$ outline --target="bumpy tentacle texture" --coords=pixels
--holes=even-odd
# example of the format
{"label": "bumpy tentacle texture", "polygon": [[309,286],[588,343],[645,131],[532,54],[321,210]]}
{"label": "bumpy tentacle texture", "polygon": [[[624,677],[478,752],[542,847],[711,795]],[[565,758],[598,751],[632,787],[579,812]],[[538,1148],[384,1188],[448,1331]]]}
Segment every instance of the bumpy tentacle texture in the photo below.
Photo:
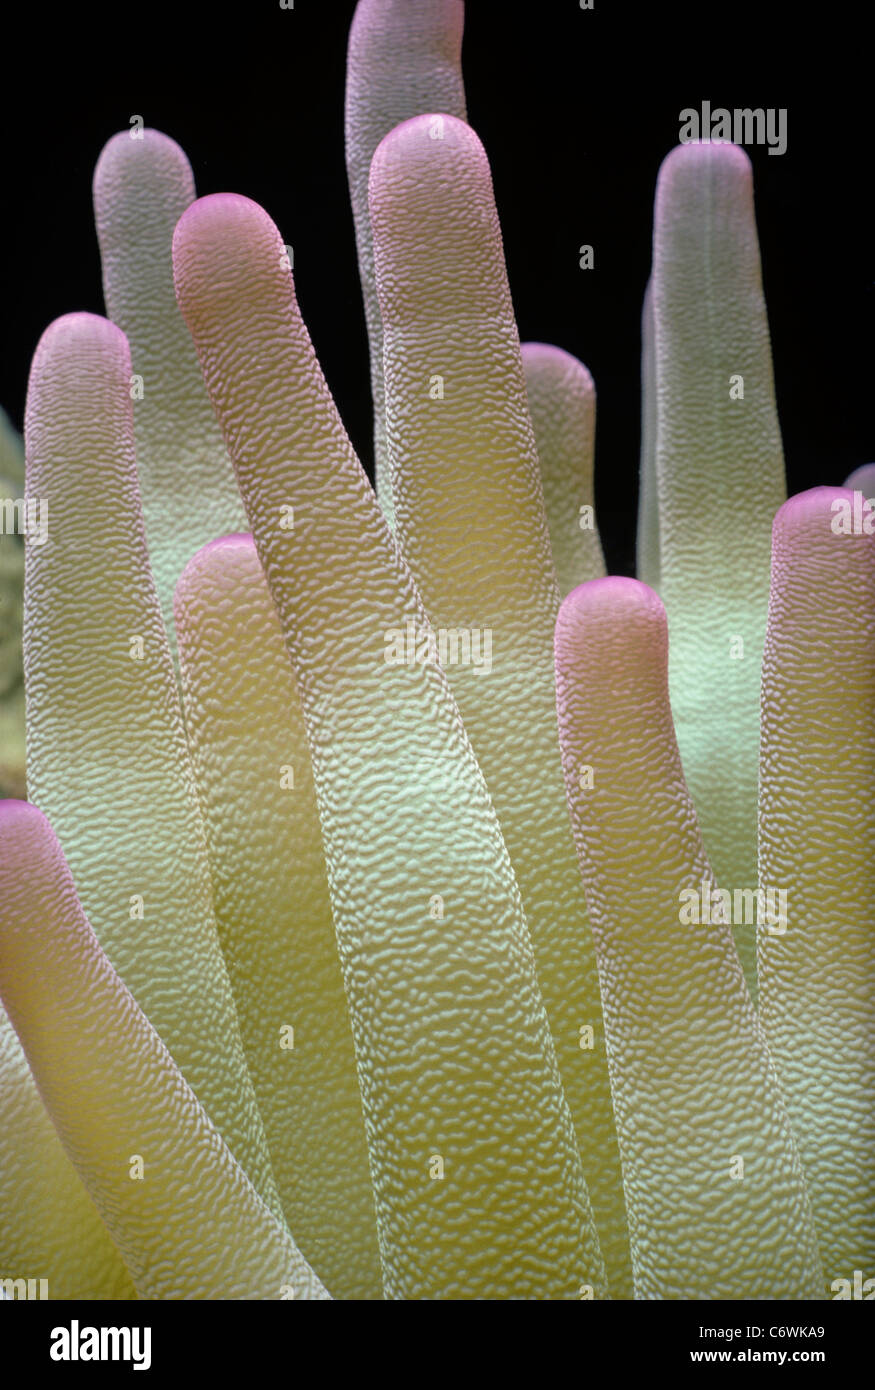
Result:
{"label": "bumpy tentacle texture", "polygon": [[[781,442],[774,398],[768,327],[762,289],[749,159],[737,145],[692,143],[674,149],[661,168],[656,195],[652,284],[656,395],[656,467],[659,507],[660,590],[671,626],[670,687],[680,753],[708,853],[719,882],[732,891],[756,887],[756,815],[760,671],[767,610],[771,521],[785,498]],[[755,934],[742,926],[735,934],[749,984],[755,986]]]}
{"label": "bumpy tentacle texture", "polygon": [[199,372],[196,356],[175,300],[172,275],[172,235],[176,222],[195,197],[193,176],[186,155],[174,141],[156,130],[122,131],[106,143],[94,174],[94,207],[103,268],[104,293],[108,316],[124,330],[130,345],[133,371],[142,383],[132,382],[137,459],[146,533],[155,581],[171,646],[176,651],[172,611],[174,587],[187,561],[205,544],[220,535],[246,529],[245,517],[231,466]]}
{"label": "bumpy tentacle texture", "polygon": [[657,404],[652,281],[649,281],[645,292],[641,324],[642,355],[641,360],[641,443],[636,550],[636,572],[639,579],[655,590],[660,589],[659,506],[656,467]]}
{"label": "bumpy tentacle texture", "polygon": [[32,549],[27,566],[24,645],[28,714],[28,776],[31,799],[49,816],[70,864],[84,908],[107,954],[169,1048],[186,1079],[263,1197],[281,1214],[213,915],[207,855],[171,658],[147,555],[138,493],[129,380],[131,359],[123,332],[103,318],[76,313],[57,320],[41,337],[31,368],[26,415],[27,481],[32,494],[48,500],[52,531],[49,543]]}
{"label": "bumpy tentacle texture", "polygon": [[583,582],[605,575],[605,565],[595,518],[593,479],[596,403],[595,385],[587,368],[576,358],[559,348],[541,343],[523,343],[521,348],[528,404],[539,462],[550,540],[561,597]]}
{"label": "bumpy tentacle texture", "polygon": [[[371,221],[384,341],[387,443],[392,472],[396,532],[433,625],[472,647],[444,653],[447,675],[495,805],[520,886],[564,1086],[574,1119],[611,1287],[622,1293],[629,1276],[626,1224],[602,1026],[597,972],[566,809],[555,714],[553,636],[558,600],[536,450],[528,411],[519,340],[509,293],[488,162],[477,136],[466,124],[447,116],[422,115],[388,134],[375,154],[371,175]],[[593,1028],[592,1046],[581,1047],[581,1028]],[[441,120],[441,139],[431,138],[435,120]]]}
{"label": "bumpy tentacle texture", "polygon": [[21,1038],[44,1101],[61,1138],[129,1268],[141,1298],[326,1298],[325,1291],[284,1227],[267,1209],[205,1114],[156,1033],[103,952],[83,912],[58,842],[44,816],[31,804],[6,801],[0,807],[0,994]]}
{"label": "bumpy tentacle texture", "polygon": [[378,498],[388,521],[392,524],[393,506],[390,474],[385,445],[382,326],[376,290],[368,198],[368,181],[372,156],[382,138],[399,123],[424,111],[443,111],[463,120],[467,116],[460,58],[465,8],[461,0],[359,0],[349,35],[346,99],[346,156],[370,349],[375,438],[375,479]]}
{"label": "bumpy tentacle texture", "polygon": [[[0,1129],[0,1275],[11,1277],[16,1270],[37,1278],[48,1277],[50,1298],[129,1298],[135,1295],[129,1276],[79,1178],[66,1156],[39,1096],[20,1042],[5,1012],[0,1007],[0,1096],[3,1102]],[[25,702],[23,672],[22,637],[25,542],[21,534],[9,533],[0,527],[0,797],[25,797]],[[23,440],[0,409],[0,506],[6,498],[15,503],[25,498],[25,466]],[[28,544],[40,543],[40,529]]]}
{"label": "bumpy tentacle texture", "polygon": [[177,587],[175,608],[187,729],[206,828],[217,920],[284,1212],[299,1247],[335,1297],[381,1298],[382,1288],[373,1199],[351,1031],[337,951],[304,717],[282,631],[251,537],[233,536],[212,543],[191,560]]}
{"label": "bumpy tentacle texture", "polygon": [[335,920],[363,1099],[387,1296],[578,1296],[581,1283],[603,1293],[603,1273],[570,1116],[563,1096],[517,888],[491,803],[440,666],[391,665],[384,637],[410,614],[425,621],[418,595],[334,407],[296,303],[291,275],[281,264],[280,234],[265,213],[246,198],[222,195],[201,200],[183,216],[173,240],[177,291],[235,467],[254,536],[289,647],[307,723]]}
{"label": "bumpy tentacle texture", "polygon": [[854,491],[821,487],[793,498],[779,511],[774,524],[771,598],[763,670],[760,835],[760,887],[786,893],[786,932],[759,932],[760,1011],[799,1142],[817,1224],[827,1286],[840,1279],[852,1282],[855,1270],[875,1274],[875,1001],[875,888],[871,853],[875,832],[875,536],[854,528]]}
{"label": "bumpy tentacle texture", "polygon": [[24,566],[24,537],[11,528],[5,513],[17,521],[20,511],[16,512],[15,504],[23,502],[25,473],[23,443],[4,411],[0,408],[0,508],[4,508],[3,524],[0,528],[0,796],[23,796],[25,791],[25,708],[22,663],[22,609]]}
{"label": "bumpy tentacle texture", "polygon": [[[557,697],[568,798],[599,960],[608,1048],[622,1155],[637,1297],[651,1298],[819,1298],[822,1276],[804,1178],[774,1068],[745,983],[730,929],[725,925],[681,925],[679,906],[682,890],[711,891],[711,875],[678,756],[667,689],[668,644],[664,609],[654,592],[634,580],[611,578],[586,584],[565,598],[556,627]],[[594,785],[580,789],[580,765],[594,768]]]}

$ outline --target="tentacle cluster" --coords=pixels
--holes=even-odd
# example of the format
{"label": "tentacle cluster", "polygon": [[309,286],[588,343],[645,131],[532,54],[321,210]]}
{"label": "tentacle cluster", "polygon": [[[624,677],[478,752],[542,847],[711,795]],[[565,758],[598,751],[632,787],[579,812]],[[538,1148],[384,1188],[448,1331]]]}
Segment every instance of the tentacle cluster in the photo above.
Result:
{"label": "tentacle cluster", "polygon": [[[665,159],[656,193],[653,266],[644,307],[639,580],[606,577],[593,499],[595,387],[586,367],[558,346],[518,341],[486,151],[465,120],[461,0],[360,0],[350,39],[345,141],[372,358],[377,491],[356,457],[311,346],[282,237],[264,209],[239,194],[197,198],[185,154],[158,131],[115,135],[97,163],[95,204],[108,316],[69,314],[48,327],[33,358],[26,415],[27,495],[49,503],[46,544],[0,535],[0,782],[0,881],[0,1277],[48,1271],[54,1298],[821,1298],[871,1265],[875,1241],[872,884],[868,852],[875,826],[875,549],[872,468],[786,502],[748,159],[736,145],[682,145]],[[2,488],[22,491],[19,449],[0,429]],[[21,566],[27,552],[23,647],[29,801],[23,800]]]}

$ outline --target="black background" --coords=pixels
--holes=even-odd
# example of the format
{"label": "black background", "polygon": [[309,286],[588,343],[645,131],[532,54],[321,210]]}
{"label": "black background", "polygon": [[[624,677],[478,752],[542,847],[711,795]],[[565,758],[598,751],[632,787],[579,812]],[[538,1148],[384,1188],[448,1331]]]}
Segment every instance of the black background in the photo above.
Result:
{"label": "black background", "polygon": [[[584,1303],[541,1324],[536,1310],[527,1313],[516,1303],[512,1314],[479,1303],[476,1315],[387,1307],[379,1315],[374,1304],[309,1305],[303,1316],[296,1305],[262,1302],[152,1301],[121,1306],[117,1303],[23,1302],[3,1312],[16,1326],[9,1338],[24,1368],[48,1371],[50,1380],[139,1384],[131,1363],[51,1362],[52,1329],[78,1319],[81,1326],[150,1326],[152,1365],[141,1377],[140,1385],[185,1381],[253,1384],[260,1366],[285,1375],[292,1362],[312,1366],[317,1377],[361,1383],[364,1346],[380,1385],[408,1384],[420,1372],[422,1347],[434,1382],[455,1384],[462,1362],[474,1383],[504,1380],[504,1373],[536,1381],[544,1379],[546,1337],[553,1365],[601,1366],[620,1383],[650,1383],[655,1369],[674,1385],[674,1370],[691,1368],[691,1351],[747,1352],[825,1353],[826,1363],[817,1365],[808,1384],[856,1383],[870,1350],[871,1315],[853,1303],[722,1301],[718,1302],[638,1301],[631,1312],[628,1301]],[[739,1329],[743,1335],[729,1339],[703,1336],[703,1328]],[[713,1384],[714,1370],[699,1365],[691,1383]],[[822,1336],[777,1335],[798,1327],[822,1329]],[[781,1381],[787,1368],[772,1364],[762,1377]],[[749,1324],[763,1329],[760,1338],[747,1339]],[[366,1324],[358,1324],[355,1305],[365,1308]],[[374,1337],[375,1315],[382,1317],[380,1341]]]}
{"label": "black background", "polygon": [[[599,0],[589,13],[576,0],[468,0],[463,57],[470,119],[489,153],[521,337],[558,343],[588,363],[598,390],[596,508],[611,570],[632,573],[639,441],[640,309],[649,270],[653,196],[659,163],[677,141],[680,109],[700,105],[788,107],[788,151],[781,158],[750,148],[779,406],[791,492],[823,482],[836,484],[875,453],[869,436],[873,275],[871,263],[871,75],[862,86],[856,60],[865,59],[864,22],[850,6],[622,4]],[[91,205],[92,172],[103,143],[135,113],[182,144],[192,164],[199,193],[238,190],[264,205],[293,249],[299,302],[350,434],[367,468],[371,463],[370,402],[366,344],[343,150],[343,97],[346,38],[355,0],[300,0],[287,12],[274,0],[211,4],[182,2],[172,7],[150,4],[31,9],[7,24],[3,119],[6,160],[6,272],[0,401],[20,426],[30,357],[42,329],[57,315],[80,308],[102,313],[100,269]],[[596,270],[579,270],[578,246],[594,245]]]}

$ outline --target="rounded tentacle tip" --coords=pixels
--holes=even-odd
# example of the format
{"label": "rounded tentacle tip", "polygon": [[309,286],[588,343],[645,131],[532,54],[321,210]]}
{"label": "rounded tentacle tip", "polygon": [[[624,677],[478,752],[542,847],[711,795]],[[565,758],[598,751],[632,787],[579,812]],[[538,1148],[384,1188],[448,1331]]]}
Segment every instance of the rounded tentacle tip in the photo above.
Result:
{"label": "rounded tentacle tip", "polygon": [[11,798],[0,800],[0,926],[13,926],[18,916],[20,891],[27,882],[48,880],[55,877],[61,849],[49,820],[41,810],[31,802]]}
{"label": "rounded tentacle tip", "polygon": [[587,624],[607,622],[625,626],[631,623],[645,624],[649,627],[665,628],[666,616],[662,601],[653,589],[641,581],[630,577],[609,575],[584,582],[572,590],[562,601],[557,620],[557,634],[582,630]]}
{"label": "rounded tentacle tip", "polygon": [[527,380],[536,381],[542,378],[548,381],[566,376],[577,379],[580,389],[587,393],[595,394],[595,384],[591,373],[585,364],[572,354],[557,345],[536,341],[521,342],[521,352],[525,369]]}
{"label": "rounded tentacle tip", "polygon": [[178,166],[187,177],[191,178],[190,163],[183,149],[173,138],[158,130],[150,127],[122,129],[110,137],[104,145],[96,162],[93,179],[93,189],[95,197],[100,198],[104,191],[115,192],[118,180],[134,163],[141,172],[145,164],[152,165],[159,164],[166,168],[174,164]]}
{"label": "rounded tentacle tip", "polygon": [[0,798],[0,849],[5,848],[8,837],[17,833],[22,826],[39,824],[48,826],[48,822],[43,812],[31,802],[15,798]]}
{"label": "rounded tentacle tip", "polygon": [[644,686],[655,680],[660,690],[667,676],[668,634],[666,613],[659,595],[639,580],[621,576],[607,576],[585,582],[571,591],[562,601],[556,623],[554,649],[559,705],[570,687],[585,687],[594,698],[613,700],[639,699]]}
{"label": "rounded tentacle tip", "polygon": [[845,480],[843,486],[849,489],[863,491],[867,498],[875,496],[875,462],[870,462],[857,467]]}
{"label": "rounded tentacle tip", "polygon": [[123,330],[107,318],[85,311],[75,311],[57,318],[45,328],[36,346],[30,365],[25,412],[25,436],[29,468],[34,457],[33,450],[43,436],[43,427],[50,433],[54,416],[82,383],[93,376],[120,390],[119,400],[126,409],[131,407],[130,397],[121,389],[131,375],[131,356],[128,340]]}
{"label": "rounded tentacle tip", "polygon": [[432,167],[436,152],[457,163],[461,159],[477,165],[488,173],[489,165],[485,150],[479,137],[467,122],[448,113],[434,112],[420,114],[401,122],[386,134],[377,146],[372,159],[370,181],[372,190],[381,182],[384,172],[389,168],[401,171],[404,176],[412,180],[418,179],[424,171]]}
{"label": "rounded tentacle tip", "polygon": [[226,233],[232,231],[244,232],[248,229],[269,227],[276,230],[275,225],[266,210],[254,200],[243,194],[227,191],[208,194],[196,199],[179,218],[174,234],[174,249],[178,242],[184,242],[195,236],[203,236],[216,228]]}
{"label": "rounded tentacle tip", "polygon": [[248,567],[257,556],[254,538],[250,533],[228,533],[212,540],[198,550],[187,562],[175,585],[174,594],[174,616],[178,627],[183,620],[187,605],[192,595],[199,592],[204,579],[212,580],[218,575],[232,584],[241,561]]}
{"label": "rounded tentacle tip", "polygon": [[850,534],[872,535],[875,519],[866,499],[858,488],[821,485],[791,496],[776,512],[773,523],[773,550],[793,538],[804,538],[812,543]]}
{"label": "rounded tentacle tip", "polygon": [[67,353],[83,346],[110,347],[129,355],[128,340],[122,329],[106,317],[85,310],[69,312],[55,319],[45,328],[38,342],[34,355],[34,361],[44,354],[58,352]]}
{"label": "rounded tentacle tip", "polygon": [[753,189],[753,170],[750,158],[742,147],[728,140],[687,140],[674,147],[663,160],[658,171],[656,196],[659,203],[665,196],[683,197],[686,190],[703,190],[707,185],[702,177],[709,171],[715,171],[733,179],[732,187],[740,194],[742,188]]}
{"label": "rounded tentacle tip", "polygon": [[212,297],[234,296],[239,290],[234,272],[244,276],[246,265],[254,258],[283,270],[291,284],[292,278],[287,251],[278,228],[262,206],[244,195],[222,191],[196,199],[179,218],[173,233],[172,248],[175,288],[180,305],[184,304],[189,290],[198,286]]}

